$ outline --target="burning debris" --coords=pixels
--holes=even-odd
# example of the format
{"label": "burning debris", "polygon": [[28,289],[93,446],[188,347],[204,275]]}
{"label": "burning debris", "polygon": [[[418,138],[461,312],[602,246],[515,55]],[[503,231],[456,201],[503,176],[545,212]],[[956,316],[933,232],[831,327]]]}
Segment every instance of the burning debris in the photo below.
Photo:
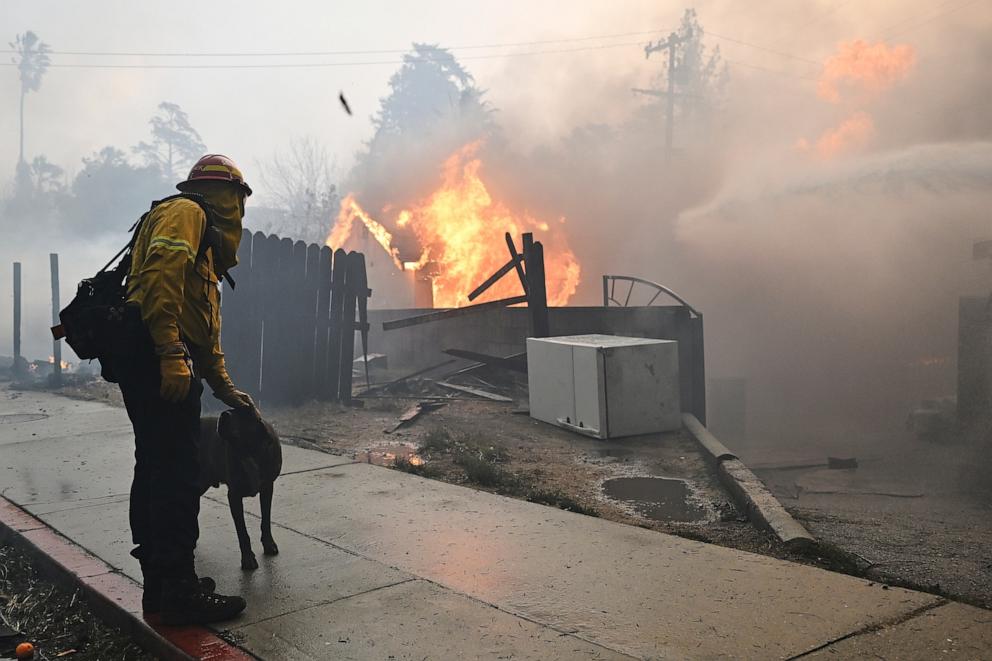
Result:
{"label": "burning debris", "polygon": [[[564,217],[551,222],[538,219],[525,212],[515,212],[503,203],[493,198],[481,177],[482,160],[479,154],[482,142],[473,142],[463,147],[447,159],[442,168],[442,184],[434,191],[405,208],[382,210],[390,215],[391,230],[364,209],[354,195],[347,196],[342,202],[340,214],[327,239],[327,245],[338,248],[349,244],[355,222],[360,221],[366,230],[385,251],[398,271],[413,271],[427,274],[431,278],[434,307],[452,308],[467,305],[468,296],[478,283],[503,265],[502,253],[491,248],[500,244],[505,233],[514,235],[531,231],[538,232],[548,251],[547,291],[549,305],[564,306],[575,294],[582,270],[566,236]],[[493,286],[488,299],[505,298],[519,294],[519,286],[508,280]]]}

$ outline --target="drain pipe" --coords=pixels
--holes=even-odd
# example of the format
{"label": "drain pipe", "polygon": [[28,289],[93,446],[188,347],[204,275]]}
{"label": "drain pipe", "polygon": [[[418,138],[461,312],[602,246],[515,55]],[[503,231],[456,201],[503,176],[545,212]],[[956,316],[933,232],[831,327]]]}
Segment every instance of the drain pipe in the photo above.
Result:
{"label": "drain pipe", "polygon": [[792,517],[758,477],[735,455],[730,452],[692,413],[682,413],[683,424],[704,450],[707,457],[714,466],[721,481],[733,497],[736,505],[754,524],[771,533],[790,549],[801,551],[815,547],[817,541],[803,526]]}

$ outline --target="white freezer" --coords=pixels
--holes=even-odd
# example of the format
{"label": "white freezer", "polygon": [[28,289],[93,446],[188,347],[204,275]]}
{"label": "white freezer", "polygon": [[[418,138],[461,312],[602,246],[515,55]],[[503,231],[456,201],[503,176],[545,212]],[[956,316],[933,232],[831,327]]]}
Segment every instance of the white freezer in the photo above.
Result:
{"label": "white freezer", "polygon": [[675,430],[681,428],[680,392],[678,362],[678,346],[676,341],[603,335],[578,335],[547,338],[527,338],[528,377],[531,417],[597,438],[610,438]]}

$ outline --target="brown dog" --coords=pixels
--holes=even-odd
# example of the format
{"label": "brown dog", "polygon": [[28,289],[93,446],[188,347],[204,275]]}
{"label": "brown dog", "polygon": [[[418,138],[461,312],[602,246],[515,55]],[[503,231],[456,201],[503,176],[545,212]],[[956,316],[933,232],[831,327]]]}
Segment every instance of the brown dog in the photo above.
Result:
{"label": "brown dog", "polygon": [[261,512],[261,541],[265,555],[277,555],[279,550],[271,534],[271,507],[274,482],[281,472],[282,460],[280,441],[273,427],[261,418],[255,408],[248,407],[223,411],[218,418],[202,417],[199,450],[201,495],[211,487],[228,486],[228,501],[236,529],[241,553],[241,568],[245,570],[258,569],[258,562],[252,549],[245,522],[242,499],[259,495]]}

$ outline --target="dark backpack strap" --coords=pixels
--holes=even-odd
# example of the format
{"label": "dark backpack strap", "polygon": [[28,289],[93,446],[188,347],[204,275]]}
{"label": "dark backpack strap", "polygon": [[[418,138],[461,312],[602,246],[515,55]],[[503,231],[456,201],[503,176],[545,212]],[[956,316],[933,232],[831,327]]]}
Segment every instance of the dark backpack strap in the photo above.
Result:
{"label": "dark backpack strap", "polygon": [[[132,235],[129,241],[98,273],[103,273],[120,257],[121,261],[114,269],[126,275],[130,268],[131,254],[141,227],[152,211],[158,206],[166,202],[181,198],[189,200],[197,204],[205,214],[206,222],[195,259],[199,259],[204,256],[207,250],[213,247],[216,212],[203,195],[191,192],[184,192],[152,202],[148,211],[143,214],[131,227],[129,231]],[[233,278],[226,272],[219,277],[227,280],[233,289],[235,285]]]}

